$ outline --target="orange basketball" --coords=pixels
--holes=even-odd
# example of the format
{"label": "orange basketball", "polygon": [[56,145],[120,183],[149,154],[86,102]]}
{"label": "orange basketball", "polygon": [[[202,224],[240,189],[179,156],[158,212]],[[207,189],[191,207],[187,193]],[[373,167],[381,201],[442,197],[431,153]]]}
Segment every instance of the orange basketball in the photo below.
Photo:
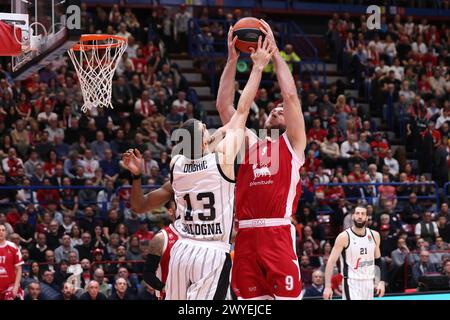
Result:
{"label": "orange basketball", "polygon": [[262,40],[264,40],[265,34],[258,28],[262,26],[261,22],[257,19],[252,17],[241,18],[234,26],[233,29],[233,37],[238,36],[236,43],[236,47],[239,51],[247,53],[251,53],[250,48],[253,47],[256,51],[259,36],[262,36]]}

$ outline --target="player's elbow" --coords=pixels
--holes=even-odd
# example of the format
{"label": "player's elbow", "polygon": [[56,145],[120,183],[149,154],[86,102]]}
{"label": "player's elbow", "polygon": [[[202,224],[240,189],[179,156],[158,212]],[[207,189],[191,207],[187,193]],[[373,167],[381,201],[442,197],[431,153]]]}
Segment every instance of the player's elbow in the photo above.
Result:
{"label": "player's elbow", "polygon": [[139,205],[131,203],[131,210],[136,213],[138,214],[142,214],[146,212],[145,211],[141,205]]}
{"label": "player's elbow", "polygon": [[287,91],[282,92],[283,100],[285,101],[296,102],[294,101],[298,100],[298,96],[297,92],[294,87],[293,89],[285,90]]}

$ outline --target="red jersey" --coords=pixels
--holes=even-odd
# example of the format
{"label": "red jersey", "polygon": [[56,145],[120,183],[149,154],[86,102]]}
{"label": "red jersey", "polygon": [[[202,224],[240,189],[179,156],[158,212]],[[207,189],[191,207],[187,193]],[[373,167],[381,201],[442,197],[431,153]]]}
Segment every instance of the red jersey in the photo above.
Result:
{"label": "red jersey", "polygon": [[268,218],[289,218],[295,213],[301,193],[300,173],[300,169],[304,162],[304,154],[301,160],[298,158],[289,142],[286,132],[278,140],[272,140],[268,138],[261,140],[251,146],[246,154],[244,161],[239,168],[236,185],[236,216],[238,221],[242,220]]}
{"label": "red jersey", "polygon": [[14,284],[16,275],[15,267],[24,264],[21,253],[17,246],[13,243],[9,241],[5,241],[4,245],[0,245],[0,292],[7,290],[10,286]]}
{"label": "red jersey", "polygon": [[163,249],[161,257],[160,264],[157,271],[157,277],[162,281],[160,282],[166,283],[167,278],[169,270],[169,265],[171,253],[171,249],[178,239],[179,237],[177,232],[172,224],[167,227],[161,230],[161,231],[164,236],[164,240]]}

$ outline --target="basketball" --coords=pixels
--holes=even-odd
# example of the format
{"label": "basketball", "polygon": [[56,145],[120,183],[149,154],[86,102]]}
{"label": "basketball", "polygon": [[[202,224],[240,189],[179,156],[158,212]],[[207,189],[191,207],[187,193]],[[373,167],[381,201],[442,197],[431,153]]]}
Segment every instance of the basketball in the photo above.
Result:
{"label": "basketball", "polygon": [[233,35],[233,39],[236,35],[239,38],[236,42],[236,48],[240,51],[246,53],[251,53],[250,48],[254,48],[256,51],[258,39],[259,36],[265,37],[264,33],[259,29],[262,25],[258,19],[251,17],[247,17],[239,20],[234,26]]}

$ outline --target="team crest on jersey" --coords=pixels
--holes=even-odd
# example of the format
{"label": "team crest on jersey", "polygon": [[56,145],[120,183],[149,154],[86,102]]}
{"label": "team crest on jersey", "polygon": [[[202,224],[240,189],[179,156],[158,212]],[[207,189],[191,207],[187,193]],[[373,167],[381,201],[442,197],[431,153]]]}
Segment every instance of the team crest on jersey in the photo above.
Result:
{"label": "team crest on jersey", "polygon": [[372,239],[371,235],[368,235],[368,240],[371,241],[372,241]]}
{"label": "team crest on jersey", "polygon": [[7,274],[7,272],[5,268],[4,267],[0,267],[0,276],[8,275]]}
{"label": "team crest on jersey", "polygon": [[253,164],[253,168],[254,180],[261,177],[270,177],[271,175],[270,171],[268,167],[264,165],[259,168],[257,164]]}

